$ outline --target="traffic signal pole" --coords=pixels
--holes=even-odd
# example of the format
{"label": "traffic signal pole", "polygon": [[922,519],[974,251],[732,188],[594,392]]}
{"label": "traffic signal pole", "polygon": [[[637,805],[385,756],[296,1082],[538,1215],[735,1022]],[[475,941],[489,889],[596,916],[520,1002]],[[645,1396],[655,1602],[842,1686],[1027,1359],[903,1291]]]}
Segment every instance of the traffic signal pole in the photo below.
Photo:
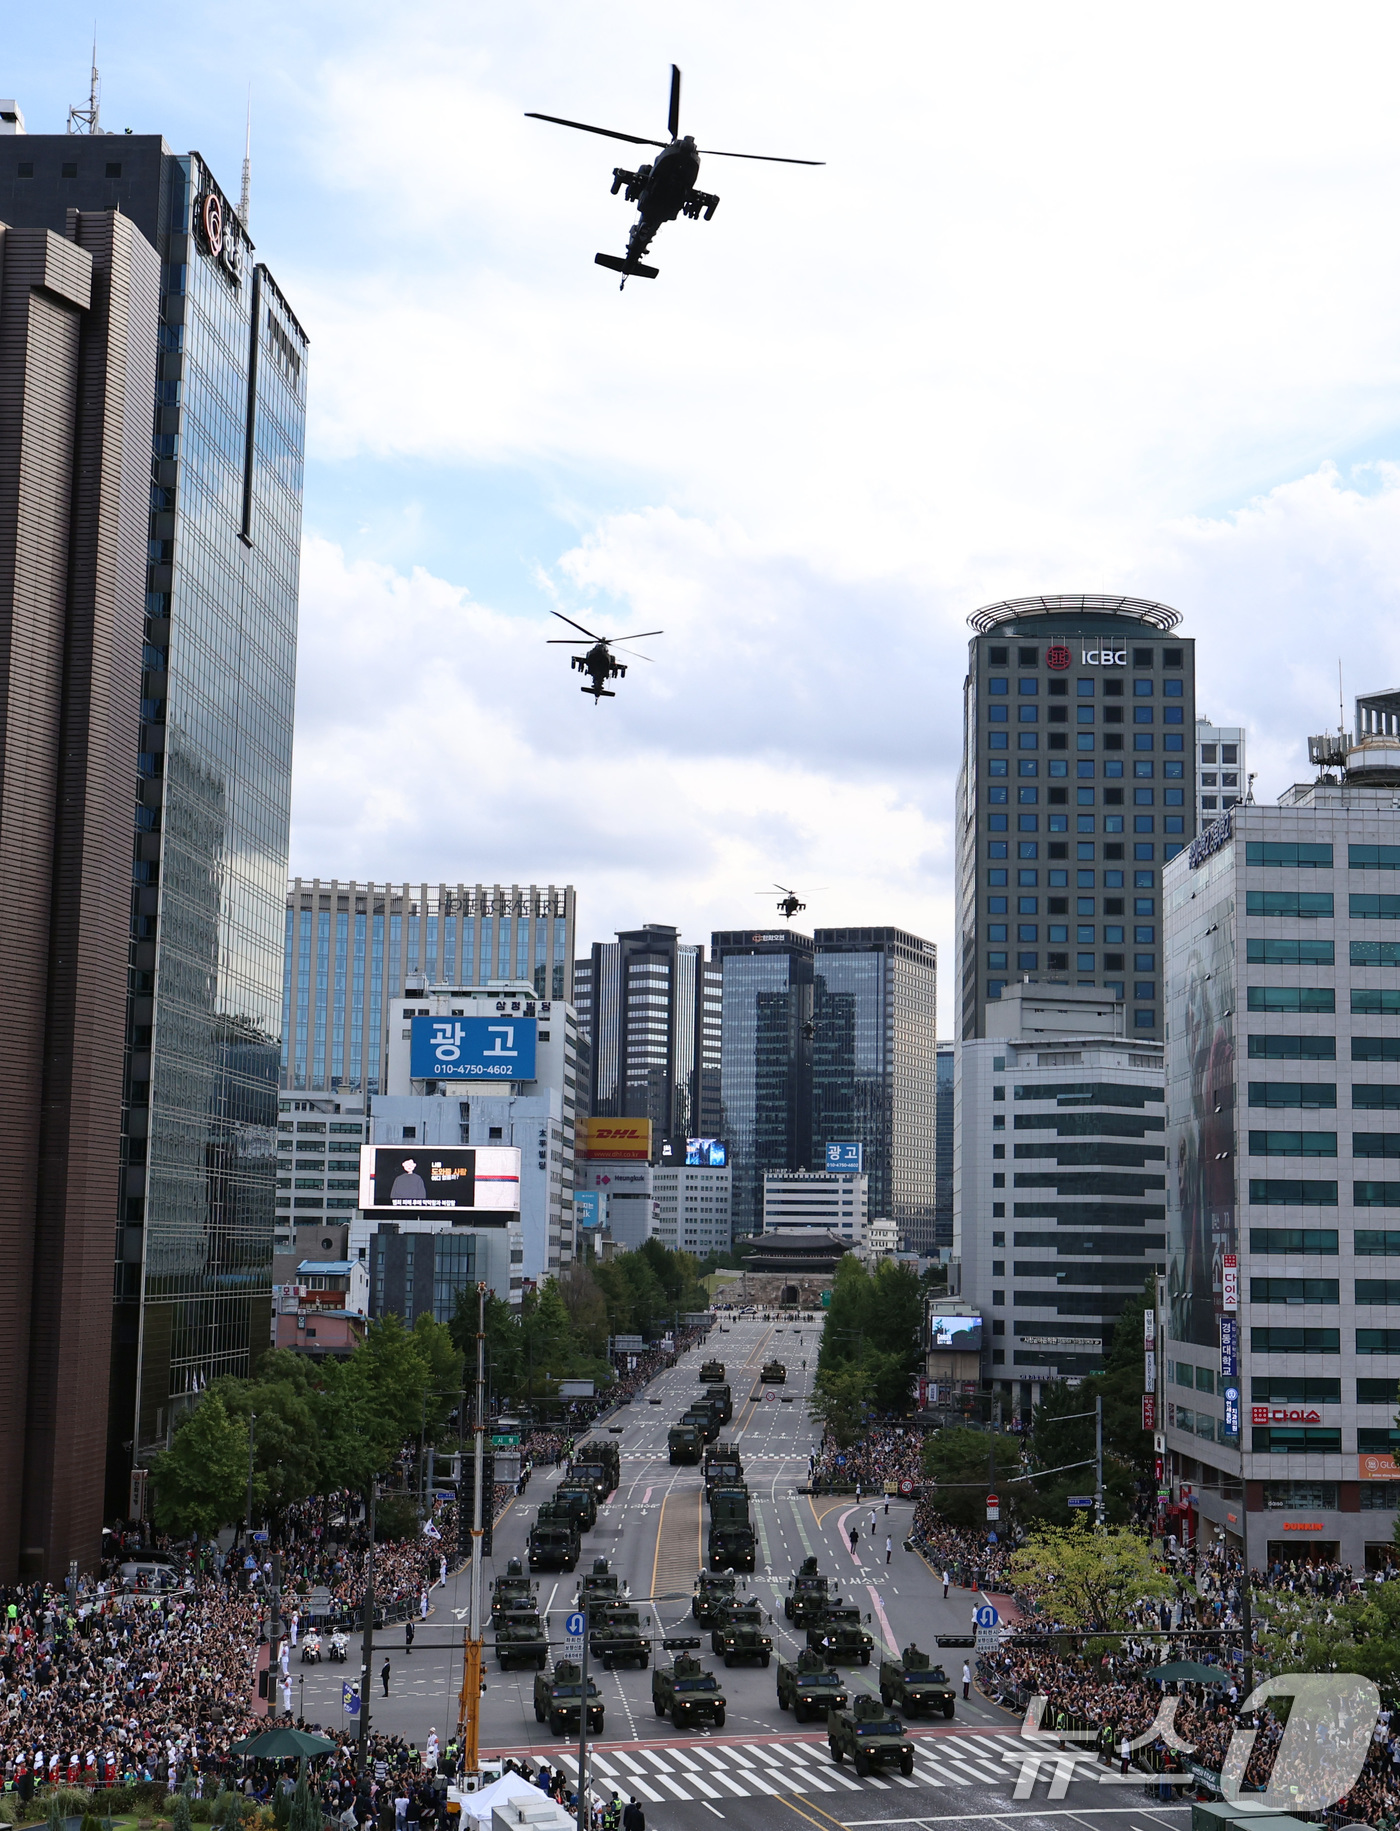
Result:
{"label": "traffic signal pole", "polygon": [[464,1673],[459,1712],[459,1731],[464,1737],[464,1760],[466,1772],[475,1775],[479,1770],[479,1729],[483,1643],[482,1631],[483,1489],[485,1410],[485,1283],[478,1283],[478,1311],[476,1397],[473,1425],[473,1520],[468,1625],[464,1648]]}

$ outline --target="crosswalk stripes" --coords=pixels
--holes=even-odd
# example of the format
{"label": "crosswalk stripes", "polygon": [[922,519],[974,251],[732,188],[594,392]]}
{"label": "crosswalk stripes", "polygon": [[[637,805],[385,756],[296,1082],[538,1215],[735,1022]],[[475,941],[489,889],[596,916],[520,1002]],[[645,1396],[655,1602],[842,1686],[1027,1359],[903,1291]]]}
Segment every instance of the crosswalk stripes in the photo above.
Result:
{"label": "crosswalk stripes", "polygon": [[[594,1755],[590,1764],[591,1792],[602,1803],[610,1793],[639,1795],[651,1803],[711,1801],[786,1793],[812,1794],[846,1791],[1014,1786],[1028,1754],[1039,1753],[1043,1760],[1071,1764],[1073,1780],[1096,1779],[1102,1769],[1084,1752],[1034,1749],[1014,1733],[971,1736],[917,1735],[910,1737],[915,1759],[911,1777],[890,1769],[860,1777],[831,1761],[826,1739],[762,1744],[710,1744],[702,1741],[659,1749],[637,1746],[631,1751],[607,1750]],[[576,1759],[561,1750],[556,1758],[577,1781]]]}

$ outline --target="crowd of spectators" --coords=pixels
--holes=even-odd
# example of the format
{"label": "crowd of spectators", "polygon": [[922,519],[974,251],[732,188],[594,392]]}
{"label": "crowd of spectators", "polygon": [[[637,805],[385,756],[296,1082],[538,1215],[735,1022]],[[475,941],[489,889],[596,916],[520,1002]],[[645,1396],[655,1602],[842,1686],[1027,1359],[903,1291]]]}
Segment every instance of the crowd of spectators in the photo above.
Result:
{"label": "crowd of spectators", "polygon": [[923,1439],[919,1431],[893,1426],[872,1426],[860,1441],[842,1450],[828,1435],[815,1456],[809,1459],[809,1475],[812,1488],[856,1486],[861,1494],[883,1492],[887,1484],[921,1480]]}

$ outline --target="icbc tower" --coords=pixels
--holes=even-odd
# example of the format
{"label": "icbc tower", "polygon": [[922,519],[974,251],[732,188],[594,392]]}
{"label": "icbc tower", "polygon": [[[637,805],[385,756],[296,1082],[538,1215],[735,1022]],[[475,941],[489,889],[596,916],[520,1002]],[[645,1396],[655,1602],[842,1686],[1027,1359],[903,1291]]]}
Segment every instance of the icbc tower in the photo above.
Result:
{"label": "icbc tower", "polygon": [[1162,1037],[1161,868],[1190,842],[1195,833],[1194,643],[1176,634],[1179,612],[1160,604],[1127,597],[1065,595],[1008,600],[974,612],[964,697],[964,745],[958,792],[958,1030],[964,1041],[985,1036],[985,1008],[1011,979],[1097,987],[1123,1002],[1126,1033],[1147,1040]]}

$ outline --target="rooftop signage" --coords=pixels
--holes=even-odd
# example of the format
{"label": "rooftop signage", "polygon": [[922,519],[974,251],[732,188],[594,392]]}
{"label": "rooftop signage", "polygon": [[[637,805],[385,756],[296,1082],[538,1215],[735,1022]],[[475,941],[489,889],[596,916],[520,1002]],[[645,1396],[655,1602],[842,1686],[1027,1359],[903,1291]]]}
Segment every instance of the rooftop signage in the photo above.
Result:
{"label": "rooftop signage", "polygon": [[1188,862],[1191,869],[1196,869],[1233,839],[1233,809],[1226,809],[1218,819],[1193,841],[1188,853]]}

